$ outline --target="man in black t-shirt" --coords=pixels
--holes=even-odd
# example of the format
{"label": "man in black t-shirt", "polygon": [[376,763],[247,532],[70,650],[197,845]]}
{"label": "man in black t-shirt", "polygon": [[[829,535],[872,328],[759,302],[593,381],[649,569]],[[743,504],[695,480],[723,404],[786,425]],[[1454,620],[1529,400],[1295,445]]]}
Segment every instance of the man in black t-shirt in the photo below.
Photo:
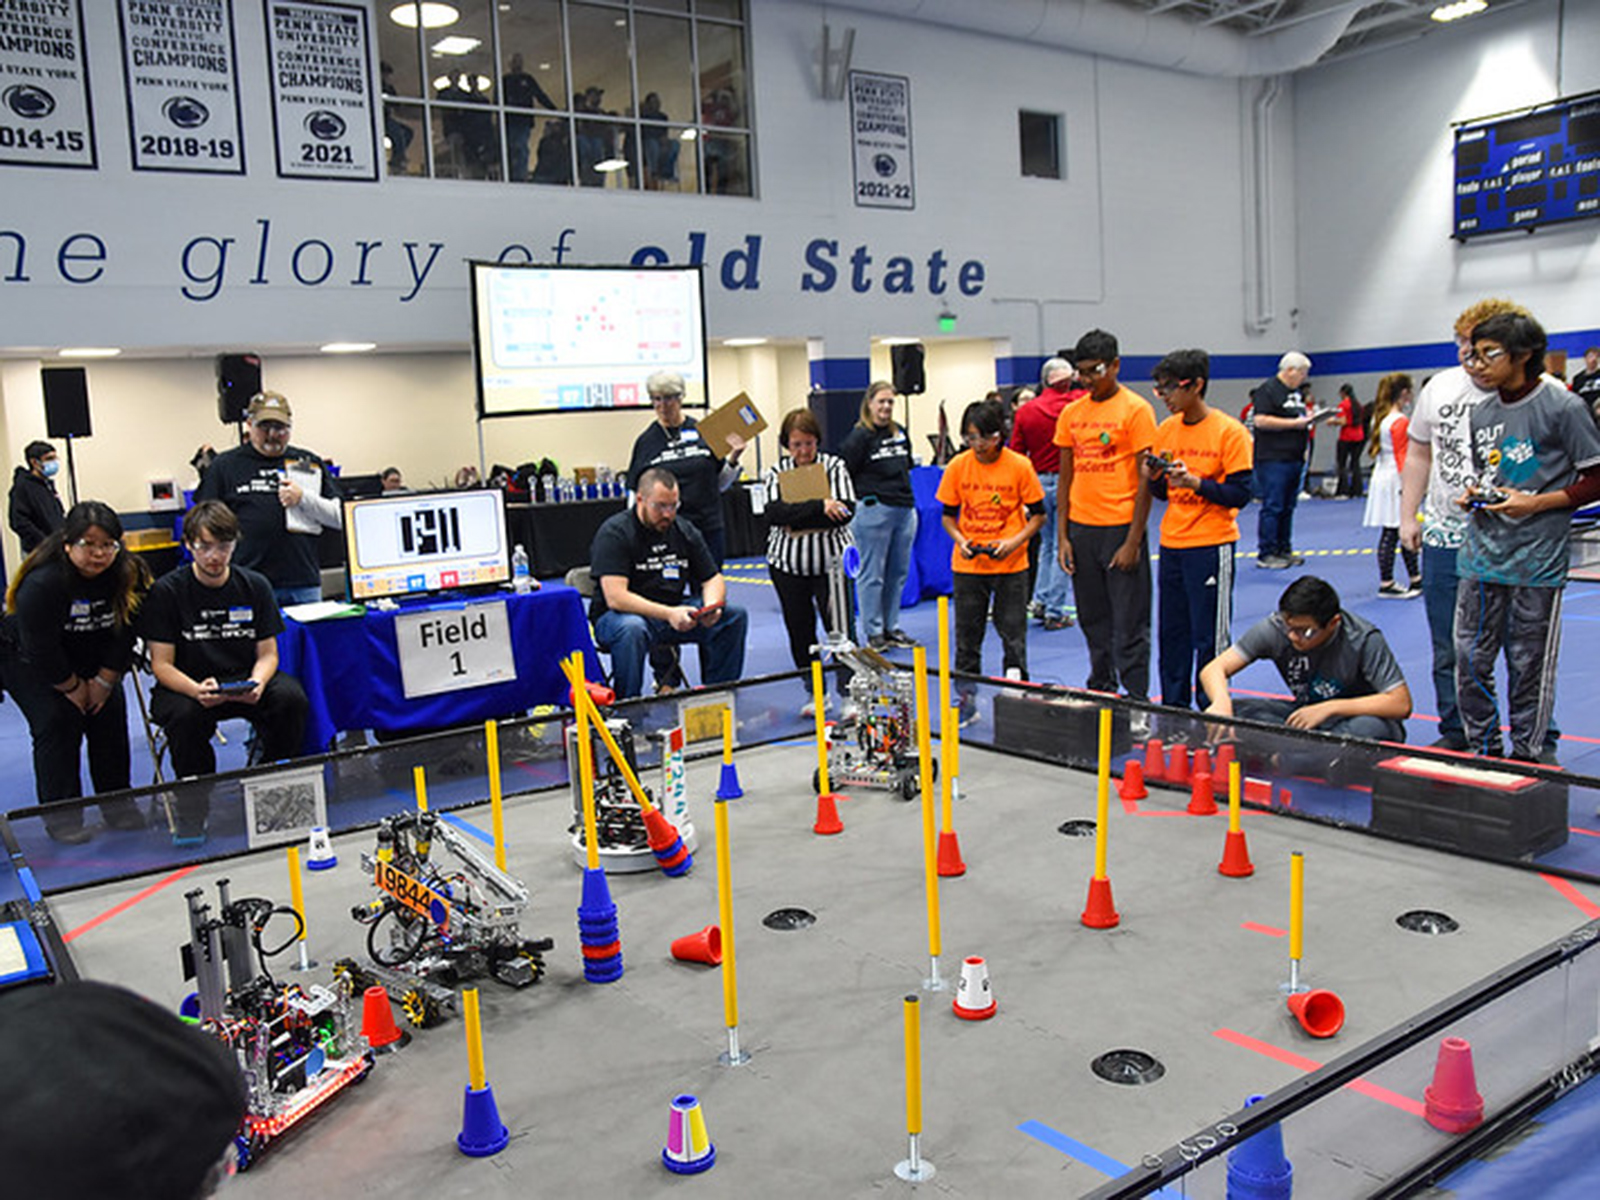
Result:
{"label": "man in black t-shirt", "polygon": [[322,460],[310,451],[291,445],[292,413],[288,400],[277,392],[263,392],[252,399],[247,411],[248,443],[217,455],[194,492],[196,500],[222,500],[237,514],[243,534],[236,565],[266,575],[280,604],[308,603],[322,599],[318,543],[322,528],[338,529],[341,524],[340,494]]}
{"label": "man in black t-shirt", "polygon": [[747,619],[745,609],[726,605],[726,585],[717,564],[699,531],[678,516],[679,488],[671,471],[652,467],[639,476],[635,506],[608,519],[597,532],[591,550],[591,573],[597,585],[590,613],[599,647],[611,655],[615,690],[621,699],[640,695],[649,649],[658,644],[698,644],[704,685],[734,681],[743,675]]}
{"label": "man in black t-shirt", "polygon": [[1316,418],[1305,382],[1312,364],[1304,354],[1291,351],[1280,359],[1278,373],[1253,390],[1254,480],[1261,503],[1258,515],[1258,568],[1282,569],[1303,564],[1305,559],[1292,549],[1293,517],[1307,455],[1310,429]]}
{"label": "man in black t-shirt", "polygon": [[[247,718],[256,730],[260,760],[268,762],[293,757],[300,749],[309,703],[296,679],[278,672],[277,634],[285,628],[268,580],[254,571],[230,565],[241,527],[235,514],[218,500],[198,502],[184,517],[183,534],[194,561],[174,569],[156,583],[142,608],[138,627],[147,644],[157,685],[151,699],[151,716],[166,732],[173,770],[181,778],[213,773],[216,766],[211,740],[220,719]],[[187,788],[179,797],[175,844],[203,843],[209,800]]]}
{"label": "man in black t-shirt", "polygon": [[1584,357],[1584,370],[1573,376],[1570,386],[1571,390],[1583,399],[1596,421],[1600,423],[1600,346],[1587,348]]}

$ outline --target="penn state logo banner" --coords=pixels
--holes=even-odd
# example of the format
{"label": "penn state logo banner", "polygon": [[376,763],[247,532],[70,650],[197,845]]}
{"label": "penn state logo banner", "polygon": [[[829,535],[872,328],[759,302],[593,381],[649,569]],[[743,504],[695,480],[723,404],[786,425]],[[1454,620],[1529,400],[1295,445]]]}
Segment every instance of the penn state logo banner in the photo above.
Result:
{"label": "penn state logo banner", "polygon": [[118,0],[132,159],[134,169],[201,173],[240,174],[245,173],[232,0]]}

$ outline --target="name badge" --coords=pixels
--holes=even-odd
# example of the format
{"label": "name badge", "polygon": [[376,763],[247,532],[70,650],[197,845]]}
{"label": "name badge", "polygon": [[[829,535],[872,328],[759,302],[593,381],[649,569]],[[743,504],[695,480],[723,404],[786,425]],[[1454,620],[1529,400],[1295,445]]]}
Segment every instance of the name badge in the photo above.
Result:
{"label": "name badge", "polygon": [[700,440],[700,436],[696,429],[686,429],[682,431],[681,438],[682,442],[690,442]]}
{"label": "name badge", "polygon": [[253,609],[249,607],[233,607],[228,610],[228,622],[233,623],[247,623],[251,621],[253,616]]}
{"label": "name badge", "polygon": [[680,568],[676,565],[663,566],[662,573],[663,580],[675,581],[680,578]]}
{"label": "name badge", "polygon": [[73,618],[85,618],[89,616],[91,611],[91,603],[87,600],[78,599],[71,602],[70,609],[70,616]]}

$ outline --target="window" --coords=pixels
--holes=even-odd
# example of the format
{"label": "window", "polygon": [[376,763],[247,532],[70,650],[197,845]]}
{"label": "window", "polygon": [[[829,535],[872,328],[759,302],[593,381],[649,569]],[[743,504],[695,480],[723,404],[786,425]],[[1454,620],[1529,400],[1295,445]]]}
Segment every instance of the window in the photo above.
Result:
{"label": "window", "polygon": [[1061,140],[1061,115],[1033,112],[1022,110],[1019,114],[1019,132],[1021,171],[1023,176],[1053,179],[1060,179],[1064,176]]}
{"label": "window", "polygon": [[750,120],[743,0],[378,0],[385,159],[389,175],[689,193],[753,194],[753,137]]}

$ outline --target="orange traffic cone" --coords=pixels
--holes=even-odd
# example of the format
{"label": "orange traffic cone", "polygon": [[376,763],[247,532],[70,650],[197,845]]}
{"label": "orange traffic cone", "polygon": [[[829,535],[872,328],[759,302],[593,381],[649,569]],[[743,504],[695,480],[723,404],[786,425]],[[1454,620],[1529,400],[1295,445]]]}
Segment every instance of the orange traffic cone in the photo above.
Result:
{"label": "orange traffic cone", "polygon": [[[1203,772],[1212,774],[1215,779],[1219,773],[1213,770],[1211,755],[1208,747],[1202,746],[1194,749],[1191,766],[1192,772],[1197,774]],[[1226,768],[1225,765],[1220,773],[1222,777],[1226,780]]]}
{"label": "orange traffic cone", "polygon": [[410,1033],[400,1030],[395,1021],[387,992],[380,984],[366,988],[363,997],[363,1012],[362,1035],[376,1053],[384,1053],[401,1048],[410,1042]]}
{"label": "orange traffic cone", "polygon": [[1249,856],[1246,837],[1244,830],[1229,830],[1226,836],[1224,854],[1218,868],[1219,873],[1229,877],[1240,878],[1253,874],[1254,868]]}
{"label": "orange traffic cone", "polygon": [[953,830],[941,831],[938,838],[937,861],[937,874],[941,877],[953,877],[963,875],[967,869],[961,854],[957,833]]}
{"label": "orange traffic cone", "polygon": [[694,933],[675,939],[670,946],[673,959],[709,965],[719,965],[722,959],[720,926],[714,923]]}
{"label": "orange traffic cone", "polygon": [[1137,759],[1130,757],[1124,765],[1118,791],[1119,798],[1126,801],[1139,800],[1147,797],[1148,793],[1144,780],[1143,768]]}
{"label": "orange traffic cone", "polygon": [[1086,906],[1080,921],[1090,928],[1103,929],[1115,927],[1121,920],[1114,906],[1110,879],[1091,876]]}
{"label": "orange traffic cone", "polygon": [[1467,1040],[1459,1037],[1446,1037],[1441,1040],[1432,1083],[1425,1091],[1424,1117],[1430,1125],[1446,1133],[1462,1133],[1474,1128],[1483,1121],[1484,1101],[1476,1086],[1471,1046]]}
{"label": "orange traffic cone", "polygon": [[1191,780],[1191,798],[1186,810],[1189,815],[1204,816],[1215,815],[1218,811],[1213,792],[1211,772],[1195,772]]}
{"label": "orange traffic cone", "polygon": [[1186,784],[1190,779],[1189,749],[1186,745],[1179,744],[1170,747],[1166,777],[1169,783]]}
{"label": "orange traffic cone", "polygon": [[836,795],[832,793],[823,793],[818,796],[816,817],[812,832],[821,835],[830,835],[842,832],[845,827],[837,812]]}
{"label": "orange traffic cone", "polygon": [[1339,1032],[1345,1022],[1345,1006],[1335,992],[1324,989],[1314,989],[1307,992],[1293,994],[1287,997],[1287,1007],[1307,1033],[1316,1038],[1328,1038]]}
{"label": "orange traffic cone", "polygon": [[1163,745],[1160,739],[1151,737],[1146,744],[1143,772],[1144,778],[1149,781],[1159,781],[1165,777],[1165,767]]}

